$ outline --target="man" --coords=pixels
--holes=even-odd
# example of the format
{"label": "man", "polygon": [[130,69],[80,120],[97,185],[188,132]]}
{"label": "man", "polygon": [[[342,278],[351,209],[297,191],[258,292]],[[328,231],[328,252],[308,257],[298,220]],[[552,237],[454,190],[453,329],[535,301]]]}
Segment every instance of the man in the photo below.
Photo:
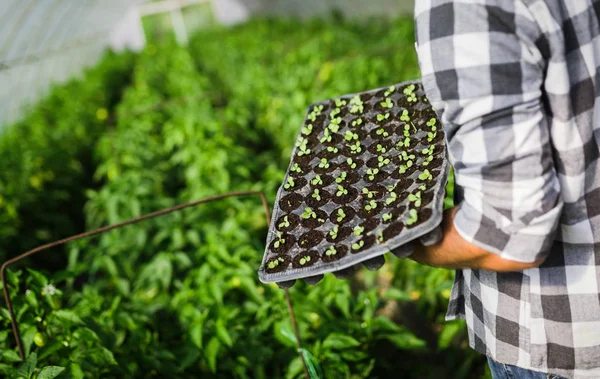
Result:
{"label": "man", "polygon": [[471,348],[487,355],[495,378],[600,378],[600,167],[599,162],[600,108],[600,76],[596,75],[600,62],[600,0],[416,0],[417,49],[425,89],[446,130],[449,158],[454,168],[460,204],[444,215],[444,240],[433,246],[420,248],[411,256],[416,261],[433,266],[458,269],[446,319],[466,318]]}

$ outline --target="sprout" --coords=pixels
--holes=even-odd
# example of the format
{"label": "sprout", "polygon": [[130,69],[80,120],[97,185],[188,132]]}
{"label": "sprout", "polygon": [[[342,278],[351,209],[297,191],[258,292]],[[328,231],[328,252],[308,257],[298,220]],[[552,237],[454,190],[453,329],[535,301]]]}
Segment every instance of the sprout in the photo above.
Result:
{"label": "sprout", "polygon": [[342,120],[342,119],[338,117],[339,118],[332,119],[330,123],[327,128],[330,130],[332,131],[330,132],[336,133],[338,132],[340,128],[340,124]]}
{"label": "sprout", "polygon": [[406,225],[410,225],[408,226],[415,224],[418,220],[418,215],[416,210],[415,209],[411,209],[409,212],[409,217],[407,221],[406,220]]}
{"label": "sprout", "polygon": [[432,155],[434,151],[435,146],[430,146],[428,148],[424,148],[422,151],[422,154]]}
{"label": "sprout", "polygon": [[373,191],[368,190],[367,188],[363,188],[362,191],[363,195],[364,193],[368,199],[372,199],[374,196],[375,192]]}
{"label": "sprout", "polygon": [[376,175],[379,173],[379,169],[377,168],[370,168],[367,170],[367,174],[370,181],[374,180]]}
{"label": "sprout", "polygon": [[350,101],[351,109],[350,108],[350,113],[362,113],[364,110],[364,108],[362,100],[361,100],[359,95],[355,95]]}
{"label": "sprout", "polygon": [[384,108],[389,108],[389,109],[393,108],[393,103],[390,98],[386,98],[385,101],[380,103],[380,105]]}
{"label": "sprout", "polygon": [[387,222],[392,220],[393,218],[393,216],[391,212],[389,213],[387,213],[383,214],[382,218],[384,222]]}
{"label": "sprout", "polygon": [[349,130],[345,132],[345,140],[350,141],[354,140],[358,140],[359,138],[358,134],[353,132]]}
{"label": "sprout", "polygon": [[321,199],[320,192],[319,194],[319,189],[314,189],[312,196],[312,198],[314,198],[318,201],[322,200]]}
{"label": "sprout", "polygon": [[389,134],[385,129],[381,128],[376,131],[376,135],[382,136],[384,137],[388,137],[389,135]]}
{"label": "sprout", "polygon": [[389,119],[390,115],[390,113],[385,113],[387,114],[378,114],[376,118],[378,122],[379,120],[380,122],[385,120]]}
{"label": "sprout", "polygon": [[345,212],[340,208],[337,213],[337,221],[339,222],[343,221],[346,216]]}
{"label": "sprout", "polygon": [[320,162],[318,166],[320,168],[324,169],[328,169],[330,166],[328,160],[325,158],[321,158]]}
{"label": "sprout", "polygon": [[352,145],[347,145],[350,147],[351,151],[351,153],[356,154],[361,152],[362,150],[362,148],[359,141],[357,141]]}
{"label": "sprout", "polygon": [[311,134],[313,130],[313,125],[311,124],[308,125],[302,128],[302,132],[301,133],[307,136]]}
{"label": "sprout", "polygon": [[336,192],[336,196],[339,197],[343,196],[348,194],[348,190],[343,187],[344,186],[338,185],[338,191]]}
{"label": "sprout", "polygon": [[310,262],[311,261],[311,257],[309,255],[305,255],[307,256],[302,257],[299,262],[301,264],[299,265],[304,265]]}
{"label": "sprout", "polygon": [[347,176],[347,174],[344,170],[337,179],[336,177],[336,183],[341,183],[346,180]]}
{"label": "sprout", "polygon": [[415,159],[416,158],[414,154],[410,154],[410,156],[406,151],[402,151],[401,156],[400,154],[401,160],[406,161],[410,161]]}
{"label": "sprout", "polygon": [[408,110],[404,109],[402,113],[400,119],[401,121],[408,122],[411,120],[409,116]]}
{"label": "sprout", "polygon": [[347,105],[347,101],[345,100],[339,99],[335,99],[336,108],[337,107],[339,108]]}
{"label": "sprout", "polygon": [[347,161],[347,163],[350,167],[350,168],[354,169],[358,166],[357,165],[352,159],[353,158],[347,158],[346,163]]}
{"label": "sprout", "polygon": [[370,211],[375,209],[377,208],[377,204],[375,200],[370,200],[366,206],[365,204],[365,209],[366,211]]}
{"label": "sprout", "polygon": [[406,124],[403,129],[404,131],[403,130],[403,135],[406,137],[410,137],[410,125]]}
{"label": "sprout", "polygon": [[279,264],[284,262],[285,261],[283,257],[280,257],[268,263],[267,267],[270,269],[273,269],[280,265]]}
{"label": "sprout", "polygon": [[427,187],[425,186],[427,185],[423,184],[419,187],[418,187],[421,191],[425,191]]}
{"label": "sprout", "polygon": [[432,128],[435,128],[436,126],[437,121],[436,118],[431,118],[427,123],[426,125]]}
{"label": "sprout", "polygon": [[308,207],[304,209],[306,210],[305,211],[302,215],[303,218],[306,219],[312,218],[316,218],[316,213],[311,209],[313,208]]}
{"label": "sprout", "polygon": [[327,149],[328,152],[337,153],[338,153],[339,149],[337,147],[333,146],[328,146]]}
{"label": "sprout", "polygon": [[416,94],[412,93],[411,94],[407,96],[407,100],[409,103],[412,102],[416,102],[417,100]]}
{"label": "sprout", "polygon": [[355,226],[353,230],[353,234],[356,236],[361,236],[365,229],[364,227],[360,226]]}
{"label": "sprout", "polygon": [[299,149],[298,156],[309,155],[311,152],[311,150],[306,148],[306,146],[300,146]]}
{"label": "sprout", "polygon": [[434,159],[433,155],[429,155],[426,159],[422,164],[424,166],[428,166],[430,162]]}
{"label": "sprout", "polygon": [[337,225],[335,225],[331,231],[330,230],[329,234],[333,240],[337,239],[338,232],[339,230]]}
{"label": "sprout", "polygon": [[363,120],[361,118],[357,118],[359,119],[353,120],[351,125],[354,127],[359,126],[363,123]]}
{"label": "sprout", "polygon": [[285,240],[282,236],[282,234],[281,232],[277,232],[277,239],[274,243],[274,248],[276,249],[285,244]]}
{"label": "sprout", "polygon": [[389,197],[388,197],[385,202],[387,206],[393,203],[397,200],[397,194],[395,192],[391,192]]}
{"label": "sprout", "polygon": [[361,240],[356,243],[352,244],[352,250],[356,250],[355,251],[362,249],[364,245],[364,242],[365,241]]}
{"label": "sprout", "polygon": [[303,171],[298,164],[299,163],[295,163],[290,170],[293,172],[302,173],[303,173]]}
{"label": "sprout", "polygon": [[311,113],[308,115],[308,119],[312,122],[315,122],[316,120],[317,115],[315,113]]}
{"label": "sprout", "polygon": [[383,145],[379,144],[377,144],[376,148],[377,152],[382,153],[382,154],[386,152],[387,150]]}
{"label": "sprout", "polygon": [[325,129],[324,135],[320,140],[321,143],[329,142],[328,143],[332,141],[332,136],[329,134],[328,129]]}
{"label": "sprout", "polygon": [[380,167],[380,168],[389,164],[390,163],[390,159],[388,158],[384,158],[383,156],[379,156],[378,159],[378,167]]}
{"label": "sprout", "polygon": [[341,113],[341,109],[337,108],[333,109],[330,113],[330,119],[334,119],[335,118]]}
{"label": "sprout", "polygon": [[379,243],[383,243],[384,241],[383,231],[381,231],[378,236],[377,238],[378,238]]}
{"label": "sprout", "polygon": [[289,216],[284,216],[284,220],[278,225],[279,228],[286,227],[284,228],[289,228],[291,224],[290,223],[288,217]]}
{"label": "sprout", "polygon": [[326,251],[326,255],[328,256],[332,256],[337,254],[337,251],[334,246],[332,246]]}
{"label": "sprout", "polygon": [[287,190],[294,187],[295,185],[295,183],[292,177],[288,177],[287,179],[287,183],[284,186],[285,189]]}
{"label": "sprout", "polygon": [[427,140],[428,142],[432,142],[434,138],[438,137],[436,132],[428,132],[427,136]]}
{"label": "sprout", "polygon": [[385,97],[387,97],[391,95],[396,89],[395,86],[390,86],[386,92],[384,94]]}
{"label": "sprout", "polygon": [[406,137],[403,141],[399,141],[397,144],[397,147],[401,148],[403,147],[407,148],[410,147],[410,137]]}
{"label": "sprout", "polygon": [[420,207],[421,205],[421,191],[419,191],[415,194],[409,194],[408,199],[410,202],[414,202],[414,203],[416,207]]}
{"label": "sprout", "polygon": [[430,180],[432,179],[432,175],[427,168],[423,173],[419,174],[418,178],[421,180]]}
{"label": "sprout", "polygon": [[311,180],[311,183],[314,185],[322,185],[323,183],[322,179],[321,179],[320,175],[317,174],[314,179]]}

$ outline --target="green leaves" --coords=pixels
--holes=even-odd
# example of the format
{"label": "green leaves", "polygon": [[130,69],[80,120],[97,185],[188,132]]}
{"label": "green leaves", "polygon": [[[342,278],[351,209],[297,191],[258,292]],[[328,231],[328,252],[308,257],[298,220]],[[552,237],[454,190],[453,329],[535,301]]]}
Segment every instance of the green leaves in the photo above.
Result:
{"label": "green leaves", "polygon": [[47,366],[42,368],[38,374],[37,373],[36,379],[51,379],[55,378],[61,374],[65,369],[64,367],[54,366]]}
{"label": "green leaves", "polygon": [[349,336],[339,333],[331,333],[323,342],[323,348],[328,349],[336,350],[340,350],[352,348],[357,347],[361,345],[357,340]]}

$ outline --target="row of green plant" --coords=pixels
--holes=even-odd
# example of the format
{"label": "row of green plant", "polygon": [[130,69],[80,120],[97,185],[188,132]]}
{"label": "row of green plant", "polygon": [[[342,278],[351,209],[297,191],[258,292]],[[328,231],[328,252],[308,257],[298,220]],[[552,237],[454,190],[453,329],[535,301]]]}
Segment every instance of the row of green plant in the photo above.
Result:
{"label": "row of green plant", "polygon": [[[53,90],[65,99],[48,106],[47,99],[31,110],[24,120],[39,112],[49,120],[30,125],[32,135],[38,133],[47,150],[38,150],[34,138],[21,137],[30,154],[14,154],[57,166],[55,176],[69,181],[62,192],[35,192],[25,185],[20,191],[5,191],[9,178],[3,174],[1,196],[7,204],[24,204],[22,198],[31,198],[27,209],[15,207],[12,217],[24,220],[28,213],[59,206],[45,216],[46,225],[54,225],[51,217],[65,217],[68,229],[48,229],[47,239],[84,228],[84,223],[64,214],[85,215],[85,230],[115,223],[169,206],[233,190],[262,190],[272,202],[284,175],[295,137],[308,104],[316,100],[384,85],[417,76],[416,59],[412,51],[412,24],[407,20],[373,22],[366,24],[329,20],[302,22],[287,20],[257,20],[233,28],[204,31],[194,36],[189,50],[168,41],[150,44],[139,56],[111,55],[82,79]],[[35,353],[34,369],[20,367],[6,309],[0,308],[0,372],[9,377],[19,377],[20,371],[41,379],[44,366],[63,367],[61,378],[199,377],[240,378],[302,377],[302,369],[281,289],[259,283],[257,277],[267,226],[259,199],[250,197],[218,201],[107,233],[97,238],[67,245],[65,265],[49,271],[35,260],[34,269],[10,271],[9,281],[26,353],[30,357]],[[329,276],[315,287],[299,283],[290,292],[311,373],[322,378],[413,377],[478,377],[483,360],[468,349],[462,323],[442,323],[453,273],[424,267],[410,261],[391,260],[380,272],[362,272],[346,282]],[[76,153],[57,151],[63,138],[80,141],[79,150],[90,159],[83,172],[67,170],[69,159],[80,162]],[[39,244],[24,225],[1,240],[11,251],[23,250],[17,244]],[[29,182],[33,171],[13,171],[11,180]],[[102,88],[103,96],[83,95],[87,86]],[[26,121],[10,126],[4,137],[19,133]],[[87,198],[84,212],[70,197]],[[8,154],[10,142],[0,142],[0,154]],[[115,75],[107,66],[122,68]],[[61,251],[41,253],[57,257]]]}

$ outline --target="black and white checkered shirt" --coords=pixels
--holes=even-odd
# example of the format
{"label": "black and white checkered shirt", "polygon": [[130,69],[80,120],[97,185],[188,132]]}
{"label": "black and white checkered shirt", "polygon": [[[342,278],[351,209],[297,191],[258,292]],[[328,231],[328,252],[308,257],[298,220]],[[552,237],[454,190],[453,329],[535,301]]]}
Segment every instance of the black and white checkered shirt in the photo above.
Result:
{"label": "black and white checkered shirt", "polygon": [[498,273],[481,270],[459,270],[457,274],[446,319],[466,318],[471,347],[499,362],[571,378],[600,378],[600,107],[600,74],[600,0],[416,0],[417,47],[424,87],[447,132],[449,158],[455,170],[461,201],[454,225],[463,238],[508,260],[530,262],[546,258],[541,267],[514,273]]}

